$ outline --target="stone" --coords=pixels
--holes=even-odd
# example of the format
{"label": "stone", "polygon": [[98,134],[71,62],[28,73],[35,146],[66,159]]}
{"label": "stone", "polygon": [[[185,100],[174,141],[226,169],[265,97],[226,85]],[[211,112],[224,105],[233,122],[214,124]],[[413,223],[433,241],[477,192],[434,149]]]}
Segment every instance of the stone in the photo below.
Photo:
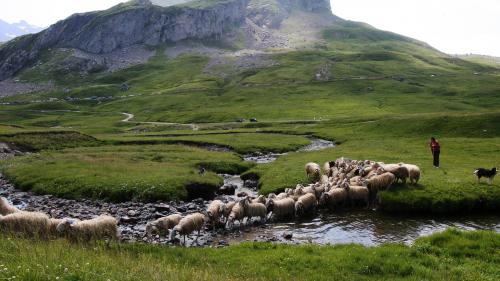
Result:
{"label": "stone", "polygon": [[291,240],[293,237],[293,233],[289,232],[285,232],[284,234],[283,232],[283,238],[285,238],[287,240]]}

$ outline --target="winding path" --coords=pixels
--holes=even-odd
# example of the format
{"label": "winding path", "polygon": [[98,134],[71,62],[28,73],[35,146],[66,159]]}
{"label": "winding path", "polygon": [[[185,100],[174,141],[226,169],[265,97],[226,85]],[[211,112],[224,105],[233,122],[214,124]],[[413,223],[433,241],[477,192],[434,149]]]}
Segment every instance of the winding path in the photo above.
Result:
{"label": "winding path", "polygon": [[121,113],[127,117],[120,122],[133,123],[139,124],[158,125],[173,125],[186,126],[190,127],[193,131],[195,131],[199,130],[199,127],[195,124],[171,123],[173,122],[149,122],[131,121],[131,120],[135,118],[135,115],[130,113]]}

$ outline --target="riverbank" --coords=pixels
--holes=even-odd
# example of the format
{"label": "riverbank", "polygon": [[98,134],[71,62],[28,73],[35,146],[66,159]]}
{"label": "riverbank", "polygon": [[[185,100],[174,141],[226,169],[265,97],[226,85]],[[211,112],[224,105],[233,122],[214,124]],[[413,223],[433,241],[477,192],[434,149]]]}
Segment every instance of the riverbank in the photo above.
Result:
{"label": "riverbank", "polygon": [[446,232],[419,239],[411,247],[400,244],[385,244],[381,246],[367,248],[357,245],[323,246],[312,245],[296,246],[261,243],[250,243],[218,249],[200,249],[168,248],[136,244],[112,244],[110,248],[100,244],[90,246],[86,245],[72,244],[65,241],[36,241],[4,237],[0,238],[0,278],[14,280],[135,280],[333,280],[497,280],[500,273],[498,266],[500,259],[500,234],[482,231],[466,232],[447,230]]}

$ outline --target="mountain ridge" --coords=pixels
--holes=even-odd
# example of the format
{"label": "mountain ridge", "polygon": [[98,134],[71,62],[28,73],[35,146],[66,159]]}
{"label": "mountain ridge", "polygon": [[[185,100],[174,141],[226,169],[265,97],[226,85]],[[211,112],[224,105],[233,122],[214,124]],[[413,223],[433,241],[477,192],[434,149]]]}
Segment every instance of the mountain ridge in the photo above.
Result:
{"label": "mountain ridge", "polygon": [[16,37],[21,36],[27,34],[35,33],[39,32],[43,30],[43,28],[33,25],[29,23],[24,20],[22,20],[16,23],[9,23],[0,19],[0,42],[5,42],[10,40]]}

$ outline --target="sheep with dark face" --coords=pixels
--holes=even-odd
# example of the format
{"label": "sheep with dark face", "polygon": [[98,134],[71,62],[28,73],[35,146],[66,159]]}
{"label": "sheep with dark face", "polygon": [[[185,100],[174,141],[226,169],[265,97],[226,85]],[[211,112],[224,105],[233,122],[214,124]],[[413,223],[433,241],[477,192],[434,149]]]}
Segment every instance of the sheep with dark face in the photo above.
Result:
{"label": "sheep with dark face", "polygon": [[183,217],[179,214],[175,214],[160,218],[154,221],[147,223],[146,228],[146,235],[149,237],[156,234],[164,236],[168,235],[171,229],[172,229],[179,223],[182,218]]}
{"label": "sheep with dark face", "polygon": [[189,235],[197,230],[197,236],[195,240],[196,242],[200,234],[200,232],[206,220],[205,215],[199,213],[195,213],[186,216],[180,220],[179,224],[174,227],[170,234],[170,241],[174,240],[177,234],[181,235],[184,239],[183,244],[186,245],[186,236],[190,236]]}
{"label": "sheep with dark face", "polygon": [[300,196],[295,204],[295,210],[296,216],[300,217],[301,216],[307,213],[311,213],[315,211],[317,204],[317,200],[314,194],[310,193],[307,193],[307,194]]}
{"label": "sheep with dark face", "polygon": [[285,198],[287,199],[277,200],[271,199],[267,204],[267,211],[271,213],[271,218],[282,219],[293,218],[295,214],[295,201],[291,198]]}

